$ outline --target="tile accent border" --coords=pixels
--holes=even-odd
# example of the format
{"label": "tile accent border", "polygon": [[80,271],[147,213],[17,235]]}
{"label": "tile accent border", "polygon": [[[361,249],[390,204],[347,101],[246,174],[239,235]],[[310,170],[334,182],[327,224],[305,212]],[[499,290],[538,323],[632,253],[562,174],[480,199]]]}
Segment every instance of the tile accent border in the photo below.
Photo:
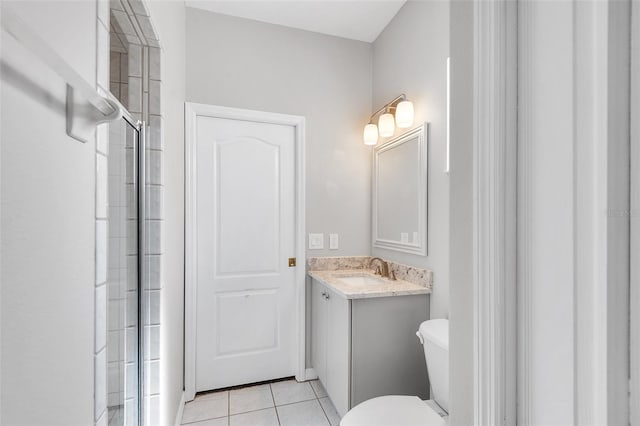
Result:
{"label": "tile accent border", "polygon": [[[311,257],[307,258],[307,271],[313,271],[357,270],[367,269],[372,256],[352,256],[350,257]],[[386,260],[391,271],[393,271],[397,279],[423,286],[431,290],[433,286],[433,271],[412,266],[401,264],[390,260]]]}

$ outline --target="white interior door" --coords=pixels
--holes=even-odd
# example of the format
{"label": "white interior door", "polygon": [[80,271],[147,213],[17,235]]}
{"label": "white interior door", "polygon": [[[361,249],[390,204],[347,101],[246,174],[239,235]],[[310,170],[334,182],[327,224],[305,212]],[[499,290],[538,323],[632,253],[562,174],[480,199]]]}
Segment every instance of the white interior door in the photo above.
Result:
{"label": "white interior door", "polygon": [[196,351],[195,391],[202,391],[295,375],[297,366],[295,267],[289,267],[288,258],[295,257],[295,126],[246,120],[197,116],[195,125],[196,261]]}

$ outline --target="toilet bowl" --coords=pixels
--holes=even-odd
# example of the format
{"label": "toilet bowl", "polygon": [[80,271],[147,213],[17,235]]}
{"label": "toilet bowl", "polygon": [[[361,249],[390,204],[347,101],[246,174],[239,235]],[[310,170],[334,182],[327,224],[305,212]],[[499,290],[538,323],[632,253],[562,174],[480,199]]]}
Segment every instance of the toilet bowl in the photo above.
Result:
{"label": "toilet bowl", "polygon": [[[446,425],[446,421],[426,402],[415,396],[393,395],[387,395],[370,399],[359,404],[351,409],[341,420],[340,426],[437,426]],[[448,412],[448,390],[449,386],[448,373],[448,319],[437,319],[423,322],[420,326],[417,335],[423,345],[429,378],[431,383],[431,398],[444,412]]]}

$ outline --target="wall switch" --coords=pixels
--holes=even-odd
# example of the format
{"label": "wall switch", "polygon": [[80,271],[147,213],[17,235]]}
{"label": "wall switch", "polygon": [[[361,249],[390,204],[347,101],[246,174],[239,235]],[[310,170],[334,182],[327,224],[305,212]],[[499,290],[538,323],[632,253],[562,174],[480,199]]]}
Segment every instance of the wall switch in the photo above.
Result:
{"label": "wall switch", "polygon": [[339,247],[339,237],[337,233],[331,233],[329,237],[329,248],[332,250],[337,250]]}
{"label": "wall switch", "polygon": [[401,243],[408,243],[409,241],[408,233],[404,232],[402,232],[401,235]]}
{"label": "wall switch", "polygon": [[413,234],[413,238],[412,243],[417,245],[418,244],[419,244],[418,232],[416,231],[414,231]]}
{"label": "wall switch", "polygon": [[324,247],[324,234],[320,233],[309,233],[308,240],[308,249],[312,250],[323,249]]}

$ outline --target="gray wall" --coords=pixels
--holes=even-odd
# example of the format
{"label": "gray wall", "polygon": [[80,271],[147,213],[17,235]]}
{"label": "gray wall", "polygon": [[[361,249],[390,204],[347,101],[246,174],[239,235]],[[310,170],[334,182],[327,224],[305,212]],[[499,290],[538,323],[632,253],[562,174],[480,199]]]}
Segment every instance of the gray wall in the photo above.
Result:
{"label": "gray wall", "polygon": [[473,251],[473,110],[472,106],[473,90],[473,3],[466,0],[452,0],[451,5],[450,30],[451,62],[451,154],[450,241],[451,260],[450,265],[450,295],[452,303],[450,309],[450,425],[455,426],[473,425]]}
{"label": "gray wall", "polygon": [[[1,36],[2,58],[18,70],[20,77],[3,67],[2,71],[0,136],[1,144],[1,295],[1,425],[91,425],[94,421],[94,355],[95,163],[95,137],[83,144],[65,135],[65,84],[55,74],[3,32]],[[2,10],[12,9],[85,79],[94,84],[96,80],[96,2],[5,2],[1,4]]]}
{"label": "gray wall", "polygon": [[[449,314],[449,177],[444,173],[446,158],[446,59],[449,55],[449,3],[444,1],[419,2],[410,0],[401,9],[373,44],[373,99],[371,113],[404,92],[414,104],[416,124],[429,121],[428,150],[428,257],[418,256],[382,249],[374,249],[372,254],[407,264],[431,269],[434,273],[434,286],[430,304],[432,318],[447,318]],[[396,135],[402,133],[397,128]]]}
{"label": "gray wall", "polygon": [[174,424],[183,389],[184,293],[184,112],[185,90],[185,28],[186,20],[184,3],[177,1],[147,1],[153,22],[158,32],[163,50],[162,77],[162,99],[164,134],[164,165],[165,197],[164,201],[165,223],[165,243],[161,314],[162,333],[161,337],[161,389],[159,405],[160,417],[164,424]]}
{"label": "gray wall", "polygon": [[340,233],[340,250],[328,250],[328,235],[325,235],[325,249],[309,251],[309,256],[328,255],[366,255],[370,253],[370,175],[371,149],[362,144],[362,130],[371,108],[371,48],[370,44],[187,8],[187,101],[306,116],[306,160],[307,192],[306,208],[307,232]]}

